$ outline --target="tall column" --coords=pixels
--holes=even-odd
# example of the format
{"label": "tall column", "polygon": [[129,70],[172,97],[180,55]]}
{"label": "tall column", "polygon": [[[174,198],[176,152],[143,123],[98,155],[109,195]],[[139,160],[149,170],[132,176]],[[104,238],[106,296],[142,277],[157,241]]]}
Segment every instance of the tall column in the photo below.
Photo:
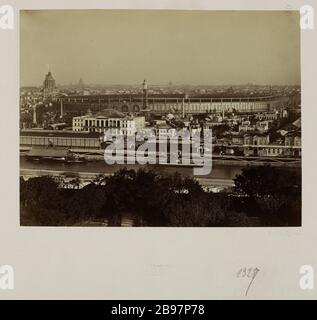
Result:
{"label": "tall column", "polygon": [[185,116],[185,98],[183,98],[182,101],[182,117],[184,120]]}
{"label": "tall column", "polygon": [[36,126],[37,122],[37,118],[36,105],[34,105],[33,108],[33,124],[35,124]]}
{"label": "tall column", "polygon": [[147,109],[148,104],[148,100],[147,85],[146,80],[144,80],[142,85],[143,91],[143,109]]}
{"label": "tall column", "polygon": [[61,97],[60,103],[61,101],[60,108],[60,118],[62,119],[64,117],[63,110],[63,101]]}

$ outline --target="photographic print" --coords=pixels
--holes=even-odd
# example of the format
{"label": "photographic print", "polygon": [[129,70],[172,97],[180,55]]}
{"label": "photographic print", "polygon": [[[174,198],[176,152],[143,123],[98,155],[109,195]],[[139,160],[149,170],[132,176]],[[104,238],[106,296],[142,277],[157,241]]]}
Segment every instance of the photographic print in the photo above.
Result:
{"label": "photographic print", "polygon": [[122,227],[300,227],[302,223],[301,124],[300,31],[298,11],[194,11],[163,10],[20,10],[20,135],[20,226]]}

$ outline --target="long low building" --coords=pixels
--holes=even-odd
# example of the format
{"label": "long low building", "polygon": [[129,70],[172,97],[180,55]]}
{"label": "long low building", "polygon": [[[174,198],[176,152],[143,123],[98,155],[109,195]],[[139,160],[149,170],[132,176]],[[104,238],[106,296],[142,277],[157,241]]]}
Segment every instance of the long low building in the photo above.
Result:
{"label": "long low building", "polygon": [[54,103],[54,109],[63,108],[63,111],[74,116],[78,116],[86,114],[89,108],[93,112],[97,112],[106,109],[115,109],[123,113],[145,111],[151,114],[162,115],[168,113],[180,114],[184,116],[191,115],[196,115],[217,112],[227,112],[250,113],[267,112],[281,109],[285,107],[289,101],[289,97],[268,95],[266,96],[229,96],[221,97],[207,96],[205,95],[188,97],[184,95],[148,95],[144,104],[144,97],[139,95],[123,95],[119,96],[103,95],[81,96],[66,96],[58,98]]}
{"label": "long low building", "polygon": [[20,130],[20,147],[52,146],[61,147],[75,148],[86,149],[100,149],[103,138],[99,133],[79,132],[68,131],[52,130]]}

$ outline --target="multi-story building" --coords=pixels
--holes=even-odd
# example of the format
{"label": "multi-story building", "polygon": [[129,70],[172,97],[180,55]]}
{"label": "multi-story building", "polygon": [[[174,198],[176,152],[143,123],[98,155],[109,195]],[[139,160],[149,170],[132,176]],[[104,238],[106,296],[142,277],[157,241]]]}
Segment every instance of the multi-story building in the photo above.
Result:
{"label": "multi-story building", "polygon": [[297,146],[297,147],[301,146],[301,133],[299,132],[295,132],[293,133],[288,133],[285,137],[285,146]]}
{"label": "multi-story building", "polygon": [[245,155],[253,155],[265,157],[301,157],[301,140],[300,133],[291,133],[285,137],[285,141],[284,144],[276,144],[276,142],[270,144],[270,138],[268,134],[263,134],[245,135],[244,140],[245,147],[244,152]]}
{"label": "multi-story building", "polygon": [[270,136],[267,134],[248,134],[244,136],[244,144],[247,145],[269,145],[270,141]]}
{"label": "multi-story building", "polygon": [[242,122],[239,126],[239,132],[245,132],[256,131],[260,133],[263,133],[269,130],[269,122],[267,121],[257,121],[254,126],[253,124],[252,126],[251,121],[242,121]]}
{"label": "multi-story building", "polygon": [[251,125],[251,121],[247,120],[248,121],[243,121],[239,126],[239,132],[243,132],[254,131],[254,127],[255,126]]}
{"label": "multi-story building", "polygon": [[261,132],[259,133],[263,133],[269,130],[269,122],[267,121],[258,121],[255,126],[255,130]]}
{"label": "multi-story building", "polygon": [[133,135],[145,127],[145,117],[141,116],[132,116],[126,115],[122,113],[112,109],[106,109],[94,115],[90,113],[84,116],[74,117],[73,120],[73,130],[78,132],[82,131],[102,133],[109,129],[115,130],[112,132],[119,134],[120,132],[125,135]]}

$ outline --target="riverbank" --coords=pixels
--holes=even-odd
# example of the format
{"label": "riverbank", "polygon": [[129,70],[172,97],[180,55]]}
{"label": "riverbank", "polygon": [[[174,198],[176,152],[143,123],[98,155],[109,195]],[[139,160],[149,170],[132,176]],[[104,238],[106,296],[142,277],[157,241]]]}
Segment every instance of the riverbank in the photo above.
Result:
{"label": "riverbank", "polygon": [[[64,171],[37,169],[20,169],[20,176],[27,180],[30,178],[45,176],[60,177],[67,181],[78,178],[80,182],[80,186],[82,187],[90,183],[95,180],[97,176],[97,172],[78,172]],[[196,179],[203,187],[208,188],[216,188],[217,192],[221,189],[232,187],[235,185],[233,179],[207,178],[197,177]],[[104,176],[111,176],[113,173],[103,173]]]}
{"label": "riverbank", "polygon": [[[301,168],[301,158],[289,157],[249,157],[243,156],[225,155],[213,154],[211,157],[213,165],[236,166],[259,166],[270,165],[276,167],[288,167]],[[81,156],[86,162],[105,162],[104,157],[103,150],[97,149],[93,149],[89,150],[78,148],[71,148],[70,151]],[[20,156],[26,156],[31,149],[32,148],[26,147],[20,147]],[[123,155],[125,164],[127,161],[127,156],[125,150]],[[157,161],[157,165],[159,165],[159,155],[155,154]],[[184,156],[185,159],[191,159],[191,156],[189,154]],[[211,158],[206,155],[206,158]],[[120,149],[118,152],[120,153]]]}

